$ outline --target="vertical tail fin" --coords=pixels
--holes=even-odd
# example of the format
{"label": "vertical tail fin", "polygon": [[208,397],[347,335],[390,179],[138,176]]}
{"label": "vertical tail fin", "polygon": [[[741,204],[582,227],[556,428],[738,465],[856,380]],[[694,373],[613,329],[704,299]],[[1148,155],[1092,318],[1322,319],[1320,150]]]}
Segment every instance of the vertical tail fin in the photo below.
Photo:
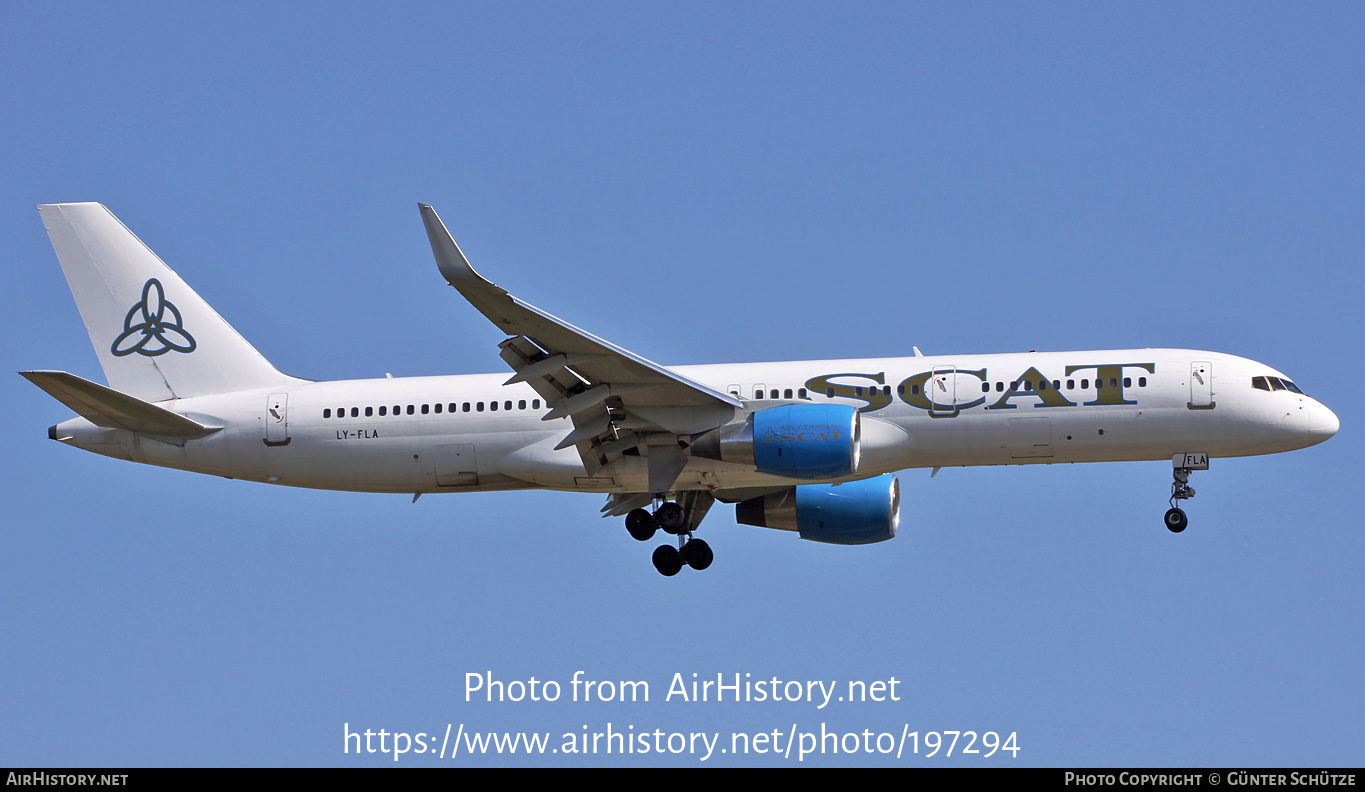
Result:
{"label": "vertical tail fin", "polygon": [[47,204],[38,208],[111,388],[148,402],[291,384],[300,381],[279,372],[110,212],[99,203]]}

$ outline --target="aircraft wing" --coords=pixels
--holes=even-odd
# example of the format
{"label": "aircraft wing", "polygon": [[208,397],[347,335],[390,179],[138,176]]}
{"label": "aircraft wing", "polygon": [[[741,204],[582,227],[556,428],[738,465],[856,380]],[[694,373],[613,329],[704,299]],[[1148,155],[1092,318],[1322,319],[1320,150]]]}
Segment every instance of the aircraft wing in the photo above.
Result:
{"label": "aircraft wing", "polygon": [[737,398],[702,385],[582,330],[520,300],[476,273],[434,210],[427,204],[418,204],[441,275],[476,308],[510,337],[500,345],[500,356],[515,372],[506,384],[526,382],[540,394],[551,408],[544,420],[571,418],[574,428],[557,447],[577,446],[590,475],[624,454],[637,453],[647,457],[651,492],[668,492],[686,463],[683,436],[707,431],[731,420],[742,404]]}

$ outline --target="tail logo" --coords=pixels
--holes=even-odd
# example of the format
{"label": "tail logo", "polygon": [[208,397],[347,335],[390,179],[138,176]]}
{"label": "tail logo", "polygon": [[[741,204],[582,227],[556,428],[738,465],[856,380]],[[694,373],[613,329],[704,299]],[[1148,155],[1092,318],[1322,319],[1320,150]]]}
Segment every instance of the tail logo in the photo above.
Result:
{"label": "tail logo", "polygon": [[183,328],[181,314],[173,303],[165,299],[163,287],[156,278],[147,281],[142,292],[142,299],[130,309],[125,318],[123,331],[114,341],[111,348],[112,354],[120,357],[135,353],[150,357],[158,356],[170,351],[189,353],[196,349],[196,340]]}

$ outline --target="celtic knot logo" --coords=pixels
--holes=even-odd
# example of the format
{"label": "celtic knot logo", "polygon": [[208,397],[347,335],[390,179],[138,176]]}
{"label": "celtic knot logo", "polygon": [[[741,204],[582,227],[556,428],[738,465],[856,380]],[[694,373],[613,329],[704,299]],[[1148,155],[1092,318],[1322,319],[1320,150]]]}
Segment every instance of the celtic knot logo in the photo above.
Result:
{"label": "celtic knot logo", "polygon": [[142,293],[142,299],[130,309],[125,318],[123,331],[112,344],[111,351],[116,356],[124,356],[135,353],[151,357],[158,356],[172,350],[185,353],[192,352],[196,347],[195,339],[182,327],[182,317],[177,308],[164,297],[164,291],[159,281],[155,278],[147,280]]}

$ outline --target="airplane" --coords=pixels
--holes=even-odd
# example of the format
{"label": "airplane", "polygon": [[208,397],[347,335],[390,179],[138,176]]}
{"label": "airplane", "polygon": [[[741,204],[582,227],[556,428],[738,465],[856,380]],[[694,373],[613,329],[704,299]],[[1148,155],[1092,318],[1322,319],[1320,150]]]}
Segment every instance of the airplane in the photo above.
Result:
{"label": "airplane", "polygon": [[607,495],[604,516],[623,516],[630,536],[648,542],[660,529],[674,538],[654,549],[652,563],[664,576],[710,567],[714,551],[694,534],[715,501],[735,505],[737,523],[794,532],[803,539],[845,546],[893,539],[899,523],[899,470],[959,466],[1172,460],[1173,480],[1164,526],[1178,534],[1189,524],[1181,504],[1195,494],[1188,480],[1212,458],[1280,453],[1324,442],[1339,430],[1338,417],[1280,372],[1253,360],[1209,351],[1157,349],[926,356],[915,347],[911,357],[663,367],[531,306],[476,273],[432,207],[418,204],[439,272],[448,284],[507,335],[498,352],[513,373],[324,381],[297,378],[279,372],[108,210],[97,202],[39,205],[38,209],[107,379],[107,386],[61,371],[19,372],[79,415],[49,428],[50,439],[110,457],[237,479],[328,490],[413,494],[544,488]]}

